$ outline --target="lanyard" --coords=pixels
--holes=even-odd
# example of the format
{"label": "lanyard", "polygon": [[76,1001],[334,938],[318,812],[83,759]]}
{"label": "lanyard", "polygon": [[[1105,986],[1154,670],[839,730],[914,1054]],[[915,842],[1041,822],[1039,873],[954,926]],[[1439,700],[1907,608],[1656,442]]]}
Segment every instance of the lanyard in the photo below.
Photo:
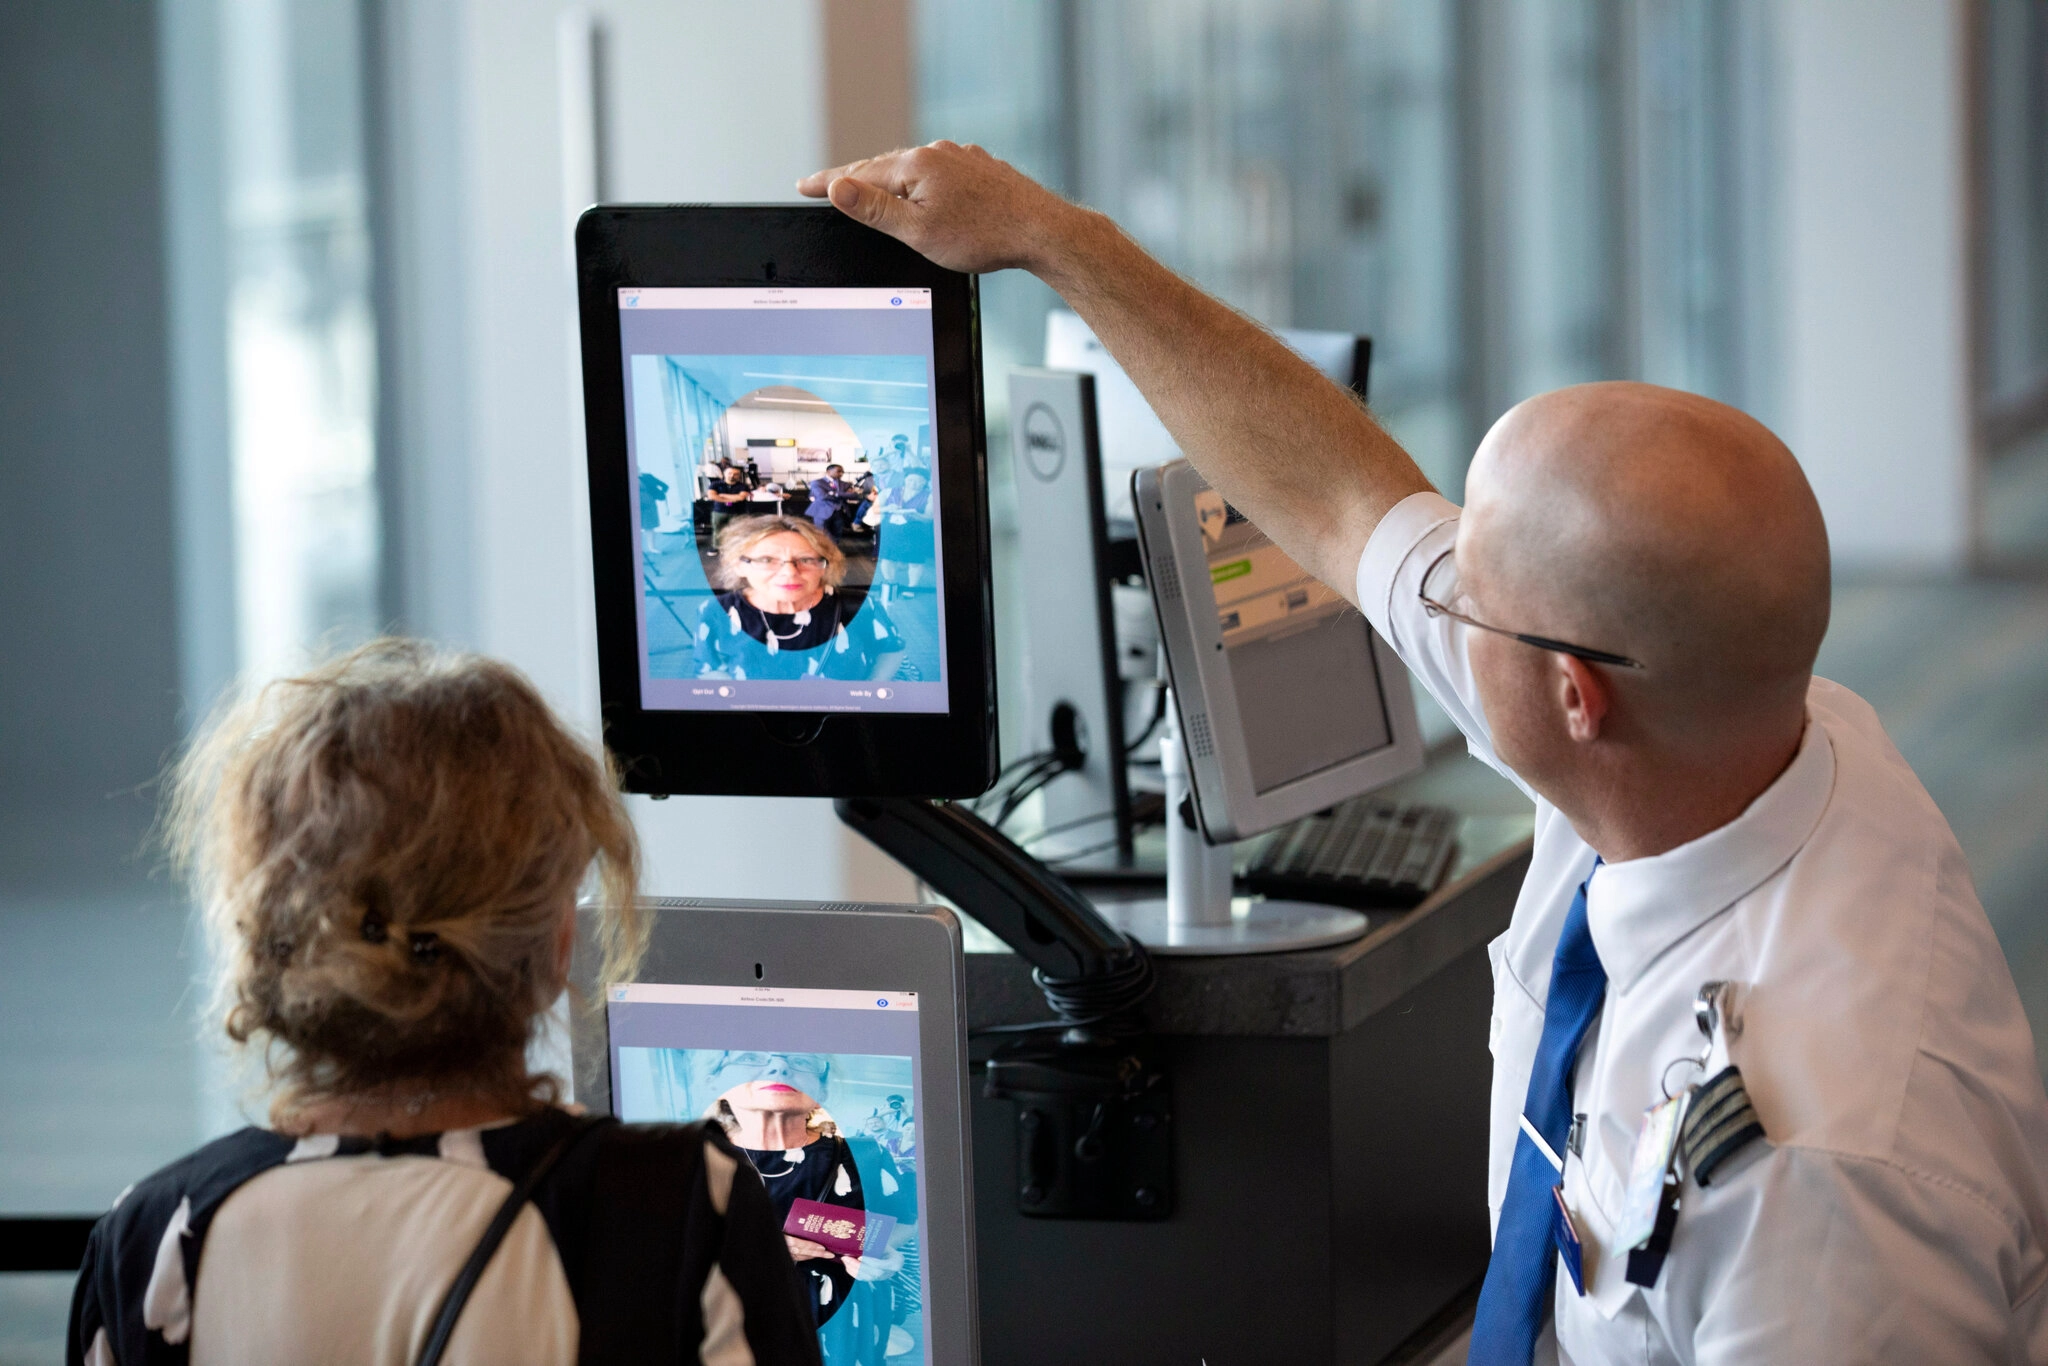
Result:
{"label": "lanyard", "polygon": [[1764,1134],[1733,1061],[1711,1077],[1690,1083],[1674,1094],[1669,1084],[1673,1070],[1684,1065],[1704,1077],[1718,1036],[1739,1037],[1741,1020],[1729,1010],[1733,984],[1719,980],[1703,983],[1694,1001],[1694,1019],[1705,1044],[1699,1057],[1680,1057],[1666,1067],[1660,1086],[1666,1098],[1646,1111],[1632,1161],[1617,1242],[1630,1248],[1626,1280],[1645,1287],[1654,1287],[1672,1242],[1688,1174],[1702,1187],[1709,1185],[1716,1169],[1738,1150]]}

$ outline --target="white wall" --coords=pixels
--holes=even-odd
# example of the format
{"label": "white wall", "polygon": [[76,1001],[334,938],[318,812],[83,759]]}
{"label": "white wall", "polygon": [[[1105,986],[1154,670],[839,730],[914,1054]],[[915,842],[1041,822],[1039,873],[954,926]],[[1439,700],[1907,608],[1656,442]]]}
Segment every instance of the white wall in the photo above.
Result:
{"label": "white wall", "polygon": [[[447,0],[395,7],[390,63],[413,94],[393,171],[452,163],[453,194],[416,176],[394,199],[441,203],[408,245],[412,256],[459,262],[459,278],[426,281],[408,305],[409,321],[453,309],[461,325],[442,334],[462,353],[453,384],[410,400],[440,419],[416,421],[464,449],[424,451],[412,463],[459,461],[467,477],[427,499],[416,541],[440,524],[467,547],[468,643],[523,667],[557,705],[595,731],[597,706],[581,411],[565,184],[587,174],[564,136],[563,5],[551,0]],[[604,31],[609,200],[752,201],[793,199],[793,181],[822,163],[826,145],[820,0],[618,0],[589,7]],[[657,894],[835,899],[910,899],[915,885],[903,870],[836,822],[826,801],[678,797],[662,803],[633,799],[647,854],[647,889]],[[436,104],[429,92],[460,92]]]}
{"label": "white wall", "polygon": [[1784,0],[1781,10],[1785,353],[1783,434],[1810,474],[1826,516],[1838,564],[1960,568],[1970,548],[1972,458],[1967,374],[1965,112],[1959,0]]}

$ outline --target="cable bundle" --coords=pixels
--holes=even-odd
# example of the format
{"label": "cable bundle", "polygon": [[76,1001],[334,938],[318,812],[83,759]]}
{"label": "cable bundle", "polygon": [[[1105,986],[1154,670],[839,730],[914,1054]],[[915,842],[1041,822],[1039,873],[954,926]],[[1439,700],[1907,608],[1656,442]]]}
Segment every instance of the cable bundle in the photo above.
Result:
{"label": "cable bundle", "polygon": [[[1013,762],[1004,769],[988,792],[971,804],[973,810],[991,825],[1000,830],[1004,824],[1027,799],[1068,767],[1061,756],[1050,750],[1025,756]],[[986,809],[993,802],[996,814],[990,816]]]}
{"label": "cable bundle", "polygon": [[1156,987],[1156,977],[1149,953],[1139,941],[1129,940],[1129,952],[1105,974],[1073,979],[1053,979],[1039,969],[1033,969],[1033,979],[1058,1017],[1057,1022],[1019,1028],[1047,1028],[1057,1026],[1073,1029],[1109,1026],[1112,1032],[1136,1029],[1140,1009]]}

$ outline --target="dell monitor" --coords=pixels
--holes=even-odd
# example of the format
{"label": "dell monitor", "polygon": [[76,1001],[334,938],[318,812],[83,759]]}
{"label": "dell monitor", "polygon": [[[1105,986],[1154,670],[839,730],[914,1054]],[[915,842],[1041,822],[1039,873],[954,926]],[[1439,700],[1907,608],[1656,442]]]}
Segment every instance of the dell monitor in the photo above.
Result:
{"label": "dell monitor", "polygon": [[[1130,480],[1134,472],[1180,458],[1178,446],[1137,388],[1082,318],[1069,310],[1054,310],[1047,317],[1044,365],[1049,369],[1084,372],[1095,377],[1095,399],[1108,518],[1113,525],[1131,521]],[[1367,396],[1372,340],[1353,333],[1281,328],[1274,335],[1332,381],[1353,391],[1361,400]]]}

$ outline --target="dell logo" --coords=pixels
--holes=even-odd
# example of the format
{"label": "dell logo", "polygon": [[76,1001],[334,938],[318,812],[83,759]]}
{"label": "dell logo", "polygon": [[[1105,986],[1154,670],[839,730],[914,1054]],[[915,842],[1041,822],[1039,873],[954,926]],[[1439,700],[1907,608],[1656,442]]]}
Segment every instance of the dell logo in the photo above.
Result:
{"label": "dell logo", "polygon": [[1063,427],[1053,409],[1043,402],[1032,403],[1025,413],[1019,428],[1022,438],[1024,462],[1034,477],[1042,482],[1051,483],[1058,479],[1064,467],[1065,443]]}

